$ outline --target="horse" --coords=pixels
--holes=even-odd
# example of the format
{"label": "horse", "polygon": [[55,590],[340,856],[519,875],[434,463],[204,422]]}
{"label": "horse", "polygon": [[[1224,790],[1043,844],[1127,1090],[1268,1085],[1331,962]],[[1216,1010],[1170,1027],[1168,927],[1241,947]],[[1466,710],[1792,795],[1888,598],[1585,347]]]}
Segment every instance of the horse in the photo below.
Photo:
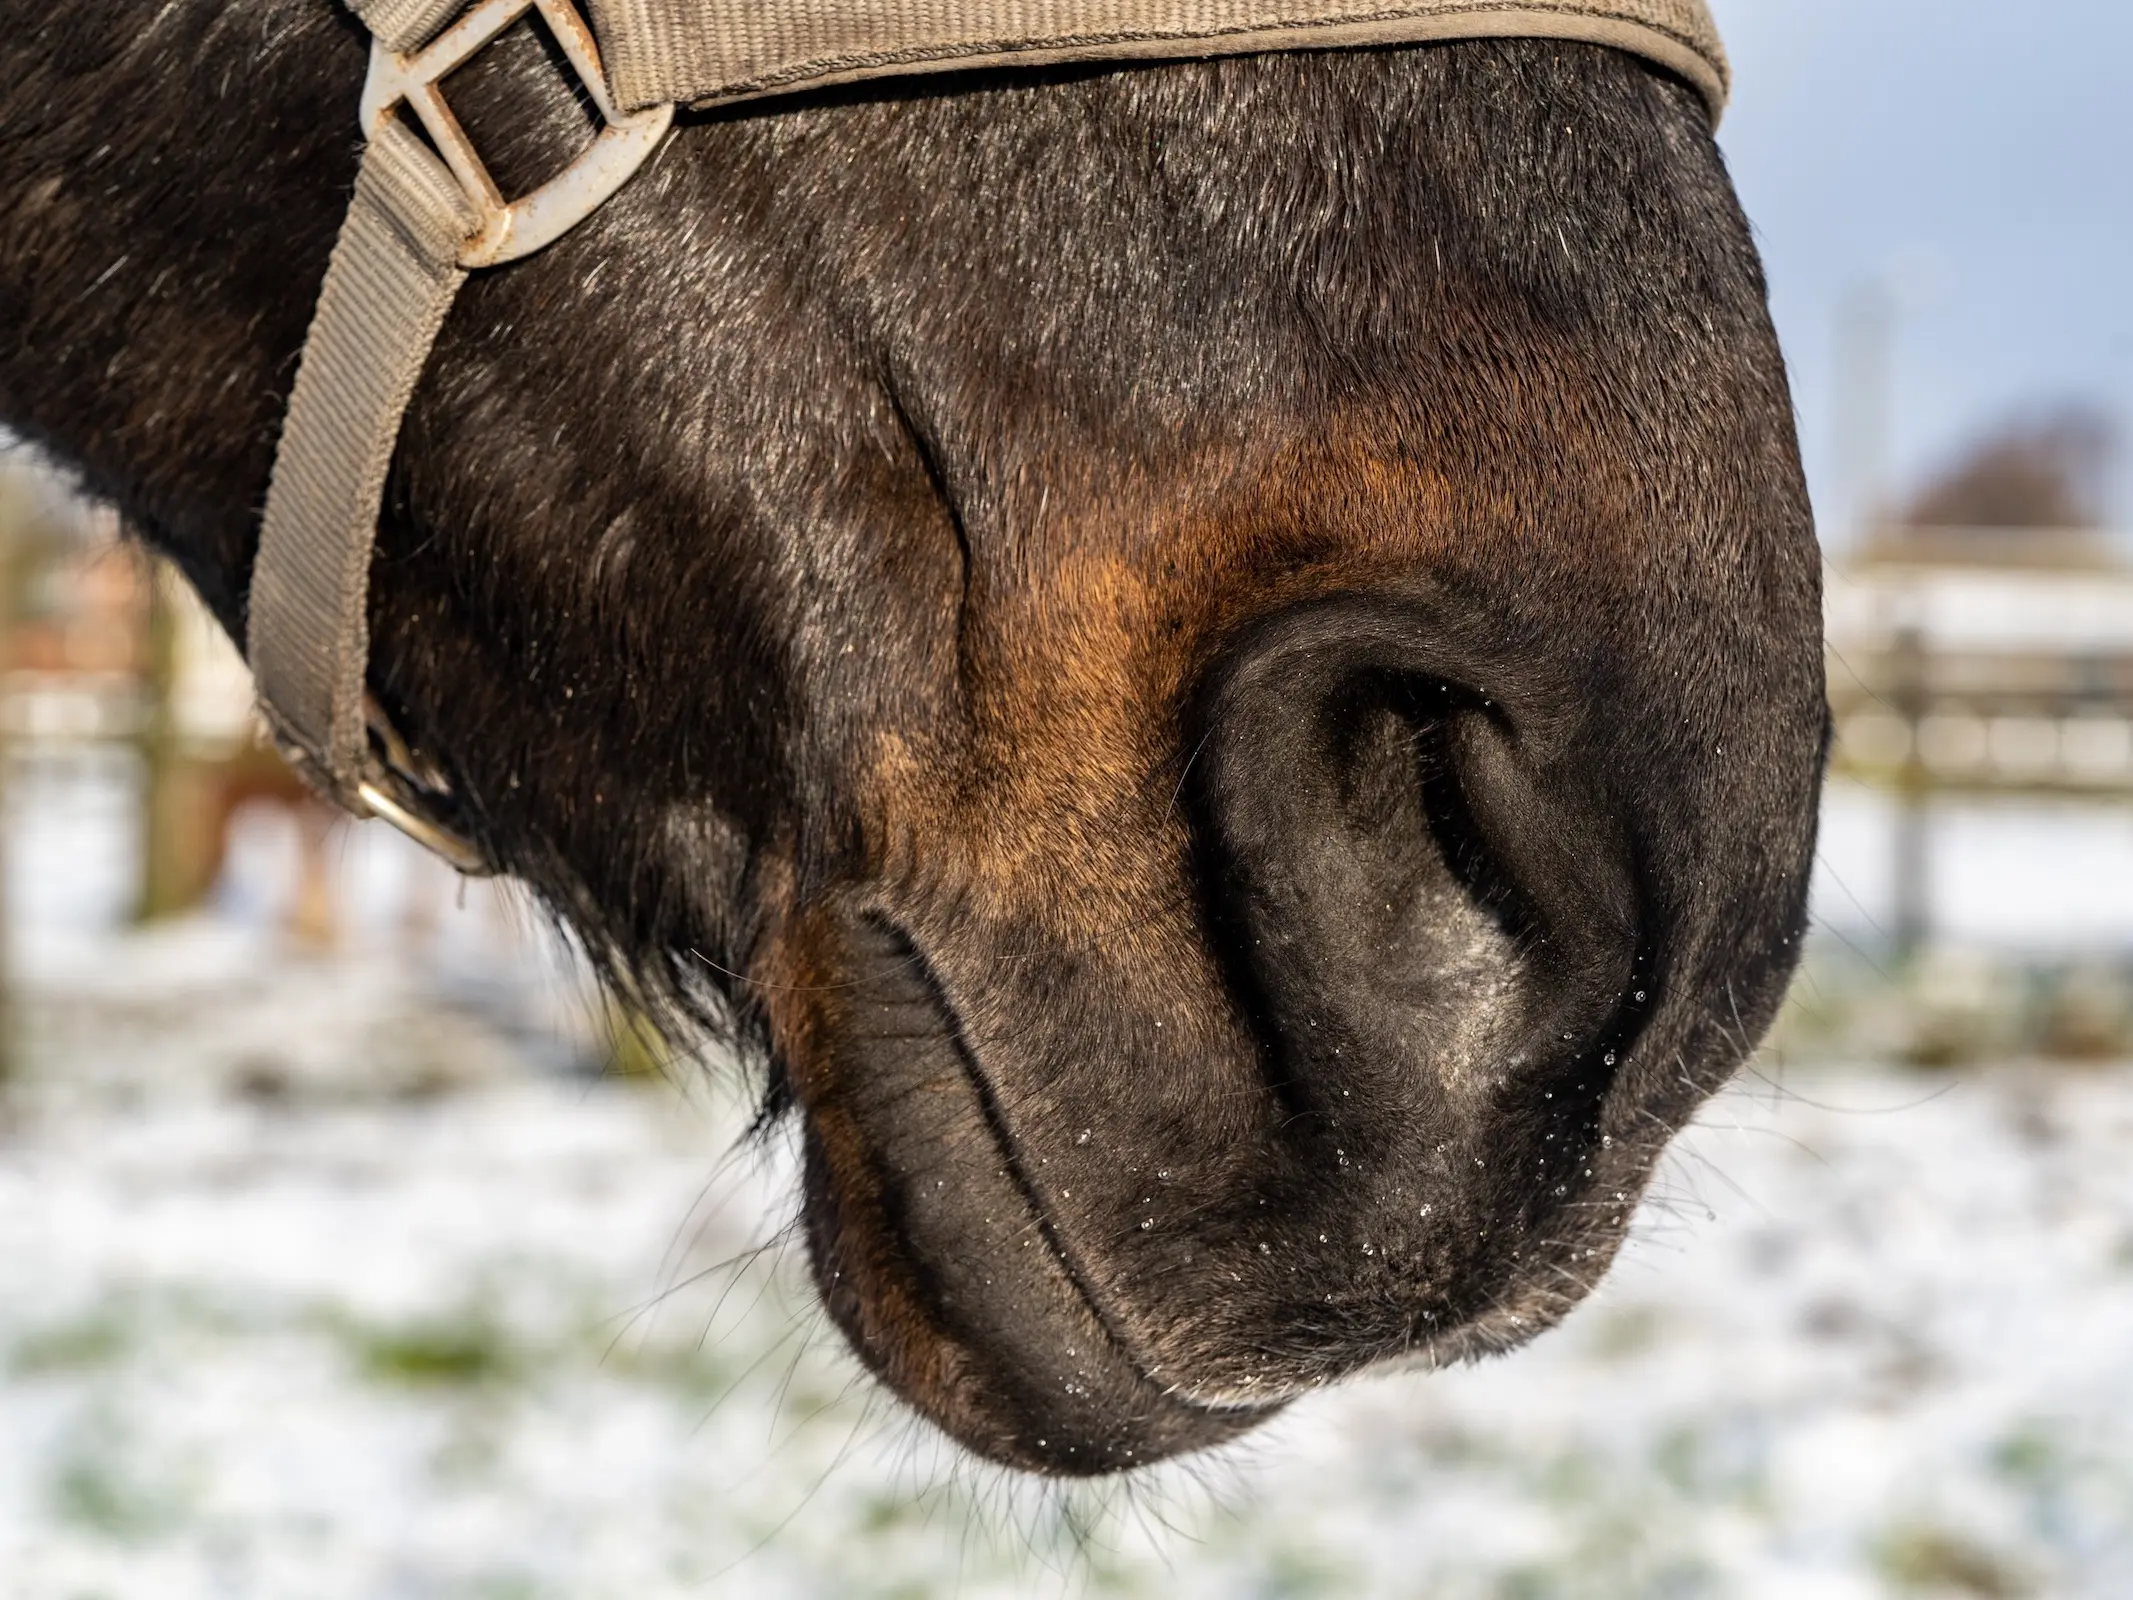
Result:
{"label": "horse", "polygon": [[[485,857],[532,888],[636,1002],[760,1071],[765,1118],[798,1126],[805,1240],[823,1304],[858,1356],[897,1396],[983,1458],[1046,1474],[1112,1473],[1236,1438],[1302,1394],[1367,1369],[1435,1366],[1511,1349],[1563,1316],[1607,1270],[1661,1149],[1758,1044],[1798,956],[1826,733],[1817,548],[1759,259],[1696,90],[1665,67],[1595,42],[1493,38],[1149,63],[986,68],[683,113],[646,169],[568,239],[467,284],[411,399],[386,490],[371,581],[369,689],[420,760],[443,775]],[[70,11],[12,5],[0,40],[0,415],[171,558],[238,641],[281,416],[359,157],[351,121],[367,38],[320,0],[116,0]],[[452,101],[503,184],[539,182],[586,134],[537,34],[510,34],[460,73]]]}

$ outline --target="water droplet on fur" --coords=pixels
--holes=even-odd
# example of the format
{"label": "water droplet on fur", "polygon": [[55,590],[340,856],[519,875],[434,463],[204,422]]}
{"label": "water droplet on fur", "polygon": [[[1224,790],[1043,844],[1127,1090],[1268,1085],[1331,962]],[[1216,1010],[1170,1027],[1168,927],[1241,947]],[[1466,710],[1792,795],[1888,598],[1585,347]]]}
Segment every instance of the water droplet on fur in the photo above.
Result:
{"label": "water droplet on fur", "polygon": [[1603,1149],[1611,1149],[1615,1143],[1612,1135],[1603,1135],[1601,1141]]}
{"label": "water droplet on fur", "polygon": [[1085,1146],[1090,1142],[1092,1135],[1092,1130],[1084,1128],[1078,1135],[1075,1141],[1077,1146]]}

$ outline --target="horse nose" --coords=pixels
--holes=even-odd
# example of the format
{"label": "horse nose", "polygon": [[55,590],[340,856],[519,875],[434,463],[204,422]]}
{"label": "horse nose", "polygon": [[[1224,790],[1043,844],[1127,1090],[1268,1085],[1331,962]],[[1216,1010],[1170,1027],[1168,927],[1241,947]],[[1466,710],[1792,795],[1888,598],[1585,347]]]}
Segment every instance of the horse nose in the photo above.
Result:
{"label": "horse nose", "polygon": [[1576,1155],[1636,1022],[1632,1000],[1641,954],[1633,852],[1598,759],[1585,749],[1583,702],[1550,679],[1545,649],[1429,603],[1337,596],[1278,615],[1239,641],[1204,695],[1195,799],[1211,940],[1295,1120],[1332,1132],[1343,1164],[1368,1165],[1368,1156],[1463,1150],[1480,1171],[1521,1169],[1537,1181]]}

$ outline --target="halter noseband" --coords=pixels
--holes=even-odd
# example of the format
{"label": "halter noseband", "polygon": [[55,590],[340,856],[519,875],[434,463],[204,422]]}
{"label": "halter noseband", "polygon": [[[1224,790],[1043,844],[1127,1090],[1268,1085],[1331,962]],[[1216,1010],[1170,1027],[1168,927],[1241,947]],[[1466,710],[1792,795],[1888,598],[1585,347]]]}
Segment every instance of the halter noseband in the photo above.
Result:
{"label": "halter noseband", "polygon": [[[1615,46],[1677,71],[1700,90],[1717,121],[1730,85],[1724,53],[1703,0],[925,0],[590,0],[593,27],[568,0],[347,0],[375,39],[359,117],[367,147],[308,333],[276,456],[250,592],[247,650],[266,720],[283,752],[318,791],[357,816],[381,816],[465,873],[491,870],[483,851],[457,823],[461,810],[440,775],[415,758],[366,689],[368,580],[378,512],[402,417],[442,323],[469,270],[514,260],[559,239],[618,191],[661,143],[677,105],[727,103],[872,78],[969,67],[1171,58],[1484,37],[1553,37]],[[604,122],[598,136],[562,172],[523,198],[505,199],[444,99],[439,81],[536,8]],[[402,108],[413,112],[429,142],[408,127]]]}

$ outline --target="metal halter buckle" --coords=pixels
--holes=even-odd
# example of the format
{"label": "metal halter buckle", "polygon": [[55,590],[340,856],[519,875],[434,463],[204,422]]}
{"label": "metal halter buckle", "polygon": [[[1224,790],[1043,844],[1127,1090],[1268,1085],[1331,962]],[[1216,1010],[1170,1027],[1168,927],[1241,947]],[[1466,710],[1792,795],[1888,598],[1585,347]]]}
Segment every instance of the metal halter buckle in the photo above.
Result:
{"label": "metal halter buckle", "polygon": [[[509,261],[538,250],[574,228],[617,191],[650,156],[671,121],[674,107],[664,103],[619,116],[609,96],[597,42],[570,0],[478,0],[458,20],[421,48],[402,53],[374,40],[360,111],[364,136],[373,137],[402,103],[411,107],[480,218],[480,227],[459,253],[459,265],[470,269]],[[524,197],[506,201],[443,96],[438,84],[531,9],[538,9],[586,93],[600,112],[604,126],[588,147],[560,173]]]}
{"label": "metal halter buckle", "polygon": [[355,798],[370,812],[436,855],[466,877],[489,877],[497,870],[471,838],[440,820],[435,813],[454,804],[448,784],[432,766],[413,755],[373,695],[365,695],[364,706],[372,753],[371,774],[356,783]]}

